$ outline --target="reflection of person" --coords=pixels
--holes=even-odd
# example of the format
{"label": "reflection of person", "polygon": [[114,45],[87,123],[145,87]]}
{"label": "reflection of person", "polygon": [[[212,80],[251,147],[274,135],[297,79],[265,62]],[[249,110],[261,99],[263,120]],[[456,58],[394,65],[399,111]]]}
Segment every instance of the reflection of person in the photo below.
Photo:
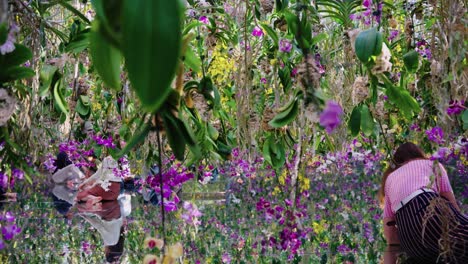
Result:
{"label": "reflection of person", "polygon": [[69,160],[67,154],[61,151],[57,156],[55,163],[56,169],[53,175],[52,174],[52,179],[55,184],[51,194],[56,208],[62,215],[67,215],[69,211],[75,202],[75,198],[77,194],[77,184],[84,178],[84,174]]}
{"label": "reflection of person", "polygon": [[[405,143],[398,148],[393,156],[392,165],[385,171],[382,183],[381,194],[384,199],[384,212],[383,217],[384,233],[388,246],[384,258],[385,263],[395,263],[400,249],[412,260],[424,263],[434,263],[438,261],[454,263],[468,263],[468,218],[460,213],[445,170],[443,166],[434,167],[434,162],[426,158],[422,150],[413,143]],[[445,243],[440,239],[444,237],[448,239]],[[432,184],[431,177],[436,179]]]}
{"label": "reflection of person", "polygon": [[98,202],[101,200],[105,201],[109,201],[116,200],[120,193],[122,179],[114,174],[114,170],[118,169],[118,163],[111,157],[106,157],[97,171],[97,172],[83,182],[79,187],[79,192],[76,198],[77,201],[84,201],[94,203]]}
{"label": "reflection of person", "polygon": [[82,203],[77,205],[80,216],[84,218],[88,222],[99,232],[103,240],[105,256],[108,263],[114,263],[119,260],[123,253],[124,243],[125,239],[124,235],[125,217],[130,214],[131,209],[130,204],[130,196],[121,195],[118,200],[104,201],[93,204],[87,203]]}

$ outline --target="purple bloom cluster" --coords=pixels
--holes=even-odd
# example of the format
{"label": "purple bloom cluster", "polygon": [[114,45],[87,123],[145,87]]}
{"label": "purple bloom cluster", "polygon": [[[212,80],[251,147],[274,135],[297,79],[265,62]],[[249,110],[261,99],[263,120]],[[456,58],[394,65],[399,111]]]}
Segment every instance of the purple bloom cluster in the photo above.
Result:
{"label": "purple bloom cluster", "polygon": [[286,39],[281,39],[279,42],[279,49],[281,52],[288,53],[290,52],[292,48],[292,44],[290,40]]}
{"label": "purple bloom cluster", "polygon": [[383,5],[383,1],[379,1],[374,5],[372,1],[373,0],[363,0],[363,1],[362,5],[365,7],[365,11],[361,12],[362,13],[351,14],[350,17],[351,20],[359,21],[363,21],[364,25],[369,26],[371,25],[373,19],[378,23],[382,22],[381,21],[382,11]]}
{"label": "purple bloom cluster", "polygon": [[181,217],[185,222],[186,224],[194,226],[198,226],[202,223],[201,222],[198,218],[202,216],[202,213],[199,211],[197,206],[189,202],[184,202],[183,205],[184,211],[185,209],[185,213],[182,214]]}
{"label": "purple bloom cluster", "polygon": [[432,58],[432,54],[429,46],[426,40],[422,39],[416,43],[416,47],[415,50],[423,57],[429,60]]}
{"label": "purple bloom cluster", "polygon": [[325,110],[321,113],[320,118],[320,125],[324,127],[329,135],[330,134],[341,124],[341,116],[343,115],[343,111],[340,105],[334,101],[328,101]]}
{"label": "purple bloom cluster", "polygon": [[[181,188],[183,184],[194,177],[194,174],[188,170],[189,169],[185,167],[180,163],[171,166],[166,172],[162,172],[163,180],[163,184],[162,188],[164,201],[164,207],[166,211],[174,211],[178,209],[177,205],[180,201],[179,197],[177,196],[176,191]],[[158,174],[152,174],[147,177],[146,182],[155,192],[159,194],[161,192],[160,179]]]}
{"label": "purple bloom cluster", "polygon": [[436,126],[431,129],[426,130],[426,135],[429,140],[439,145],[444,143],[444,133],[441,127]]}
{"label": "purple bloom cluster", "polygon": [[16,181],[17,180],[23,180],[24,178],[24,171],[21,170],[16,168],[12,168],[11,171],[10,175],[1,171],[0,172],[0,188],[4,189],[13,188]]}
{"label": "purple bloom cluster", "polygon": [[251,36],[258,37],[262,37],[264,34],[263,30],[258,26],[255,26],[254,29],[253,29],[251,34],[253,35]]}
{"label": "purple bloom cluster", "polygon": [[468,109],[463,105],[465,104],[465,100],[457,101],[459,100],[452,100],[449,102],[449,106],[446,111],[448,115],[458,115],[462,113],[465,109]]}
{"label": "purple bloom cluster", "polygon": [[0,250],[4,249],[6,246],[5,241],[9,241],[11,240],[17,235],[21,232],[21,228],[17,226],[14,222],[16,221],[15,216],[10,212],[8,211],[1,215],[0,216],[0,224],[2,235],[2,237],[0,237]]}

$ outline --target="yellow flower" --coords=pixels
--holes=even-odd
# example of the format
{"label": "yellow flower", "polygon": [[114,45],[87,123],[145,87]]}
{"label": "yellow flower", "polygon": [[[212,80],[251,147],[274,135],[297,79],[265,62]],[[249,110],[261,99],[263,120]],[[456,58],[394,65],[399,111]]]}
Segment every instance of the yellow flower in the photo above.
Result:
{"label": "yellow flower", "polygon": [[314,231],[316,234],[320,234],[325,231],[326,227],[326,220],[322,220],[318,222],[313,222],[313,227]]}
{"label": "yellow flower", "polygon": [[167,255],[171,257],[176,258],[181,257],[183,254],[183,247],[181,243],[179,242],[177,242],[177,243],[168,247],[167,251]]}

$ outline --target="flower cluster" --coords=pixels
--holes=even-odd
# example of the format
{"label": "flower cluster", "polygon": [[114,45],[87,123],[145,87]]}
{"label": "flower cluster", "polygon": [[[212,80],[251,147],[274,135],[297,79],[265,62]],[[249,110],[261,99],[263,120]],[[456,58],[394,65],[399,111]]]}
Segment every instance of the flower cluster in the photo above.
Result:
{"label": "flower cluster", "polygon": [[465,100],[457,101],[459,100],[452,100],[449,102],[449,106],[446,111],[448,115],[458,115],[462,113],[465,109],[468,109],[463,105],[465,104]]}
{"label": "flower cluster", "polygon": [[188,202],[183,202],[183,207],[185,211],[181,216],[181,217],[185,222],[188,226],[189,225],[196,227],[200,225],[201,223],[200,219],[198,218],[202,216],[202,214],[198,209],[198,208],[195,204]]}
{"label": "flower cluster", "polygon": [[12,188],[14,187],[16,180],[23,180],[24,178],[24,171],[21,170],[17,168],[12,168],[9,173],[6,173],[2,171],[0,171],[0,188],[6,190],[4,189]]}
{"label": "flower cluster", "polygon": [[380,23],[382,14],[383,1],[378,1],[375,8],[372,0],[363,0],[362,4],[366,10],[362,12],[350,15],[350,19],[356,21],[363,21],[364,25],[369,26],[370,26],[373,20],[374,20],[378,23]]}
{"label": "flower cluster", "polygon": [[321,113],[320,118],[320,125],[324,127],[329,135],[330,134],[341,124],[341,117],[343,114],[343,110],[339,104],[334,101],[328,101],[325,110]]}
{"label": "flower cluster", "polygon": [[0,45],[0,54],[5,55],[5,54],[13,52],[15,50],[15,46],[14,44],[16,41],[15,34],[19,32],[19,27],[14,24],[10,26],[10,29],[6,40],[5,41],[5,42]]}
{"label": "flower cluster", "polygon": [[14,222],[16,221],[15,216],[10,212],[8,211],[1,215],[0,216],[0,226],[2,234],[2,237],[0,237],[0,250],[4,249],[6,246],[5,241],[10,241],[17,235],[21,232],[21,228],[17,226]]}
{"label": "flower cluster", "polygon": [[[184,167],[181,163],[173,164],[166,172],[162,172],[163,182],[162,190],[164,201],[164,207],[166,211],[175,211],[179,208],[177,206],[180,201],[179,197],[177,196],[177,192],[182,186],[186,182],[194,177],[194,173],[190,172],[188,168]],[[159,173],[155,173],[148,176],[146,180],[146,184],[150,186],[157,194],[161,193],[161,187]]]}
{"label": "flower cluster", "polygon": [[444,143],[444,133],[441,127],[436,126],[431,129],[426,130],[426,135],[429,140],[439,145]]}

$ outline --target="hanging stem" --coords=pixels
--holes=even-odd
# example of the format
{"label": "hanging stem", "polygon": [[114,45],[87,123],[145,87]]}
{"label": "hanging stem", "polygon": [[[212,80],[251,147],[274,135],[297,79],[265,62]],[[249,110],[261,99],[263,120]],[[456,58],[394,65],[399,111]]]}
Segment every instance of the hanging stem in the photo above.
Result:
{"label": "hanging stem", "polygon": [[163,189],[163,185],[162,164],[162,158],[161,160],[162,152],[160,136],[160,124],[157,120],[157,117],[156,119],[156,131],[157,135],[158,151],[158,163],[159,169],[158,171],[160,183],[160,191],[161,201],[160,199],[161,206],[161,210],[162,230],[162,237],[164,244],[165,246],[166,244],[165,229],[165,217],[164,204]]}

